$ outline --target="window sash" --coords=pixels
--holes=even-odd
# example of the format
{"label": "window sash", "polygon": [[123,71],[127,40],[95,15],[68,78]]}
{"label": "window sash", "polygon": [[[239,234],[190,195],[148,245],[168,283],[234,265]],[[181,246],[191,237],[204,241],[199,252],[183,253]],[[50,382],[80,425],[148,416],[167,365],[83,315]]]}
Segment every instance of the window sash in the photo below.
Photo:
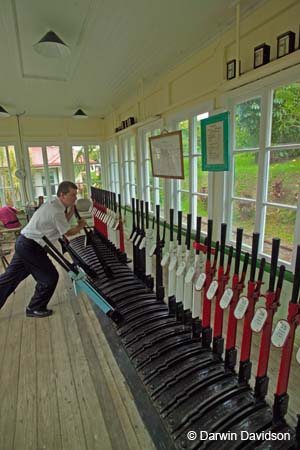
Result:
{"label": "window sash", "polygon": [[[73,174],[73,179],[79,187],[78,197],[82,196],[85,197],[89,197],[90,195],[92,184],[91,165],[90,158],[90,154],[93,150],[93,146],[99,154],[98,159],[99,157],[99,163],[96,163],[96,165],[100,165],[100,179],[99,183],[100,187],[103,185],[101,169],[102,165],[101,148],[100,144],[87,144],[79,145],[73,144],[72,147]],[[75,162],[74,159],[73,150],[77,148],[81,148],[83,153],[83,162]],[[85,172],[85,179],[81,181],[82,180],[76,180],[75,166]]]}
{"label": "window sash", "polygon": [[126,205],[131,205],[131,199],[136,197],[137,188],[136,177],[137,172],[136,161],[136,157],[135,141],[134,136],[130,135],[120,136],[119,142],[121,169],[123,191],[125,196],[124,200]]}
{"label": "window sash", "polygon": [[[200,138],[198,139],[197,131],[200,126],[200,122],[203,118],[208,117],[209,113],[205,112],[201,113],[194,111],[193,112],[181,117],[174,124],[174,129],[180,129],[180,123],[188,124],[188,152],[186,148],[183,154],[184,166],[188,171],[187,175],[185,169],[185,181],[181,180],[173,180],[173,191],[175,195],[174,201],[176,214],[178,210],[183,210],[183,220],[185,221],[187,213],[192,213],[192,227],[195,231],[197,216],[202,206],[198,204],[198,198],[205,199],[207,198],[207,206],[206,219],[203,215],[204,221],[207,223],[207,220],[210,215],[210,209],[211,195],[208,194],[212,190],[207,188],[207,193],[198,193],[198,162],[202,155],[199,151]],[[188,206],[184,209],[182,202],[182,198],[188,198]],[[211,185],[211,172],[208,175],[208,184]]]}
{"label": "window sash", "polygon": [[[17,168],[18,164],[17,160],[17,156],[15,146],[11,145],[0,145],[2,149],[3,153],[3,158],[5,158],[5,166],[1,160],[2,166],[0,169],[0,199],[3,207],[11,199],[13,205],[21,206],[20,188],[20,184],[18,180],[13,176],[12,169],[11,151],[14,153],[14,158],[16,166],[15,169]],[[9,186],[7,186],[2,182],[6,178],[9,182]],[[17,194],[16,187],[19,192],[19,195]]]}
{"label": "window sash", "polygon": [[[293,236],[292,252],[290,256],[290,261],[283,260],[287,267],[292,269],[294,267],[296,254],[296,248],[300,238],[300,196],[298,194],[297,205],[285,204],[267,200],[269,176],[271,168],[270,161],[270,152],[278,150],[282,150],[286,151],[294,149],[300,149],[300,143],[279,145],[271,143],[272,121],[273,90],[289,84],[288,80],[286,83],[273,84],[255,92],[252,96],[246,95],[233,98],[231,104],[232,121],[231,126],[232,142],[233,150],[231,156],[231,163],[236,155],[248,152],[255,152],[258,156],[258,170],[257,193],[255,199],[250,199],[234,195],[234,183],[235,171],[233,166],[232,173],[228,175],[227,182],[227,203],[226,205],[229,241],[233,242],[232,227],[232,203],[237,200],[242,200],[252,204],[255,203],[255,222],[253,231],[260,232],[259,257],[265,256],[270,262],[270,254],[265,251],[266,225],[269,219],[268,212],[277,207],[278,212],[285,211],[295,212],[295,220]],[[236,119],[235,112],[236,105],[258,96],[261,98],[261,110],[260,127],[259,148],[236,148],[235,135],[235,123]]]}
{"label": "window sash", "polygon": [[[63,179],[62,170],[61,145],[54,143],[41,144],[39,143],[34,143],[32,144],[26,144],[27,151],[25,153],[25,165],[27,169],[31,175],[29,182],[29,187],[30,197],[31,201],[37,201],[39,194],[47,198],[51,198],[52,196],[56,195],[56,191],[54,194],[55,186],[58,185]],[[41,159],[42,165],[35,165],[31,163],[30,156],[30,149],[34,148],[39,148],[41,151]],[[49,163],[49,156],[48,151],[51,147],[55,147],[58,149],[59,159],[59,164],[56,164],[52,167]],[[51,173],[55,169],[57,172],[57,182],[54,186],[54,191],[53,186],[50,181]],[[37,175],[41,171],[41,180],[36,184],[34,181],[33,170],[36,170]]]}

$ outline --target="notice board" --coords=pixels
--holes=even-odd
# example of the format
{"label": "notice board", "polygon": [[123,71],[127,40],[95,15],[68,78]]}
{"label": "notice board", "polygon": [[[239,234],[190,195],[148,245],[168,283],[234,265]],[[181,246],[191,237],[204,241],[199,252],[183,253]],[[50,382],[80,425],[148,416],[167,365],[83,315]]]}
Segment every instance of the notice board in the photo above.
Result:
{"label": "notice board", "polygon": [[226,112],[201,120],[201,135],[202,157],[202,171],[229,171],[229,113]]}

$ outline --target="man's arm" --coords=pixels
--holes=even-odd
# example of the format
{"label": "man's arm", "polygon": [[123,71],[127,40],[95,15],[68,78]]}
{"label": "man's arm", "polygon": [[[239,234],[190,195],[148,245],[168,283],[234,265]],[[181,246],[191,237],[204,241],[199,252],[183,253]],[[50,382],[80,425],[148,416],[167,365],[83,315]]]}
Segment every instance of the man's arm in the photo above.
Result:
{"label": "man's arm", "polygon": [[79,221],[78,219],[78,224],[75,226],[69,229],[65,234],[67,237],[75,235],[79,233],[86,225],[86,221],[84,219],[80,219]]}

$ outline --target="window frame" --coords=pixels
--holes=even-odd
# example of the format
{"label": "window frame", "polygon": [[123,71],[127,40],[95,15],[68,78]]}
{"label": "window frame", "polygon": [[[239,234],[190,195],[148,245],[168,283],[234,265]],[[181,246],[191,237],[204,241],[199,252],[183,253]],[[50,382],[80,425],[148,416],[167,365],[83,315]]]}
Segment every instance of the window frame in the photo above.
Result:
{"label": "window frame", "polygon": [[[1,140],[0,143],[0,147],[5,147],[6,151],[6,155],[8,155],[8,147],[11,147],[10,146],[14,148],[16,164],[16,170],[20,169],[21,167],[21,162],[18,144],[16,142]],[[23,180],[19,180],[20,197],[21,205],[25,205],[26,201],[25,199],[26,199],[24,188],[24,182]],[[9,175],[10,177],[12,189],[12,198],[15,206],[17,204],[14,186],[12,180],[12,175],[10,167],[10,162],[9,160],[8,165]]]}
{"label": "window frame", "polygon": [[[72,142],[71,145],[72,177],[72,179],[75,183],[75,175],[73,157],[73,147],[83,147],[84,149],[84,158],[85,162],[81,166],[85,166],[86,176],[86,180],[87,192],[89,196],[91,192],[92,183],[91,180],[91,175],[89,157],[89,147],[92,146],[98,146],[100,155],[101,169],[103,168],[103,163],[102,161],[103,159],[102,144],[100,143],[91,142],[77,143]],[[101,172],[101,182],[103,185],[103,175]]]}
{"label": "window frame", "polygon": [[136,198],[138,188],[137,181],[135,177],[135,172],[137,175],[137,165],[136,161],[137,157],[137,150],[136,145],[135,134],[130,132],[124,134],[119,137],[118,143],[120,160],[121,182],[122,189],[123,195],[123,203],[127,205],[131,205],[131,198]]}
{"label": "window frame", "polygon": [[[33,178],[31,172],[31,168],[29,154],[29,147],[39,147],[42,149],[43,165],[46,177],[46,187],[47,197],[50,198],[54,196],[51,193],[51,187],[50,182],[48,161],[46,148],[49,147],[56,146],[59,148],[60,160],[61,164],[60,165],[62,173],[62,179],[64,171],[63,164],[63,144],[56,141],[49,140],[41,142],[40,141],[34,142],[24,142],[24,155],[25,171],[30,175],[27,179],[27,183],[28,195],[31,202],[35,201],[34,195]],[[46,165],[44,164],[46,160]]]}
{"label": "window frame", "polygon": [[[155,215],[155,205],[160,203],[160,191],[167,193],[166,192],[166,179],[152,176],[151,172],[151,161],[149,143],[147,140],[149,136],[147,135],[153,136],[157,135],[157,130],[162,130],[163,126],[162,120],[158,119],[149,124],[138,128],[138,144],[140,151],[140,158],[138,168],[139,179],[141,180],[140,187],[140,196],[142,200],[149,203],[149,212]],[[164,202],[164,210],[160,209],[160,217],[164,219],[165,215],[166,202]],[[153,185],[151,185],[150,180],[151,174],[153,181]],[[152,206],[152,196],[154,200],[154,204]],[[148,150],[148,156],[147,153],[147,148]]]}
{"label": "window frame", "polygon": [[[271,75],[265,79],[252,82],[245,86],[224,95],[223,99],[230,112],[231,118],[231,124],[230,128],[231,140],[230,164],[231,170],[227,173],[225,185],[226,187],[225,220],[228,225],[228,242],[233,243],[232,237],[232,209],[234,174],[233,157],[236,153],[235,132],[235,111],[236,105],[257,97],[261,97],[261,117],[258,156],[258,171],[257,192],[255,202],[256,206],[255,221],[253,232],[259,232],[263,237],[266,223],[266,211],[268,206],[277,206],[282,209],[291,209],[296,211],[296,218],[294,227],[291,262],[285,260],[279,259],[289,270],[293,270],[295,265],[297,246],[300,241],[300,191],[298,197],[297,206],[278,204],[267,200],[268,179],[269,167],[269,152],[277,149],[289,149],[300,148],[300,144],[271,145],[272,117],[273,93],[278,88],[297,82],[300,82],[299,67],[293,67],[280,73]],[[263,251],[264,239],[260,239],[258,254],[259,257],[265,257],[269,263],[271,259],[270,255]],[[246,245],[243,245],[244,248],[250,248]],[[239,151],[247,151],[247,148]]]}
{"label": "window frame", "polygon": [[[192,215],[192,229],[196,230],[197,204],[197,198],[200,193],[193,189],[193,186],[197,186],[197,168],[198,158],[202,155],[197,152],[197,117],[208,112],[208,116],[211,116],[213,112],[213,101],[211,100],[178,112],[169,117],[168,124],[169,122],[171,130],[179,130],[179,123],[188,120],[189,122],[189,148],[188,155],[183,155],[183,158],[189,158],[189,190],[181,190],[181,180],[171,180],[171,193],[172,197],[171,202],[174,208],[175,213],[175,217],[177,217],[177,213],[181,208],[180,202],[181,196],[181,192],[188,193],[189,197],[189,210],[186,214],[190,212]],[[213,204],[213,193],[212,189],[213,185],[213,173],[208,171],[208,190],[207,194],[208,204],[207,208],[208,214],[207,219],[212,218]],[[202,234],[206,234],[204,230]]]}
{"label": "window frame", "polygon": [[120,164],[118,156],[118,148],[117,143],[115,139],[111,139],[105,143],[105,151],[104,153],[106,161],[106,167],[108,167],[107,179],[105,185],[110,192],[115,192],[117,195],[120,194],[120,177],[119,173],[120,169],[119,168]]}

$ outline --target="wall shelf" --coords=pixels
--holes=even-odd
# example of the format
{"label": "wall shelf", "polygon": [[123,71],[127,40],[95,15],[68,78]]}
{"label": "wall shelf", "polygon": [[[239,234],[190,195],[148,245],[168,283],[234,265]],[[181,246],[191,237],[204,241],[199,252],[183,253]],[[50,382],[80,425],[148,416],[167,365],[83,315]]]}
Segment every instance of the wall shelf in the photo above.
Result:
{"label": "wall shelf", "polygon": [[252,83],[287,69],[294,66],[300,65],[300,50],[298,49],[292,53],[280,58],[273,60],[266,64],[257,68],[253,69],[241,74],[240,76],[231,80],[227,80],[222,83],[221,87],[224,92],[231,91]]}

